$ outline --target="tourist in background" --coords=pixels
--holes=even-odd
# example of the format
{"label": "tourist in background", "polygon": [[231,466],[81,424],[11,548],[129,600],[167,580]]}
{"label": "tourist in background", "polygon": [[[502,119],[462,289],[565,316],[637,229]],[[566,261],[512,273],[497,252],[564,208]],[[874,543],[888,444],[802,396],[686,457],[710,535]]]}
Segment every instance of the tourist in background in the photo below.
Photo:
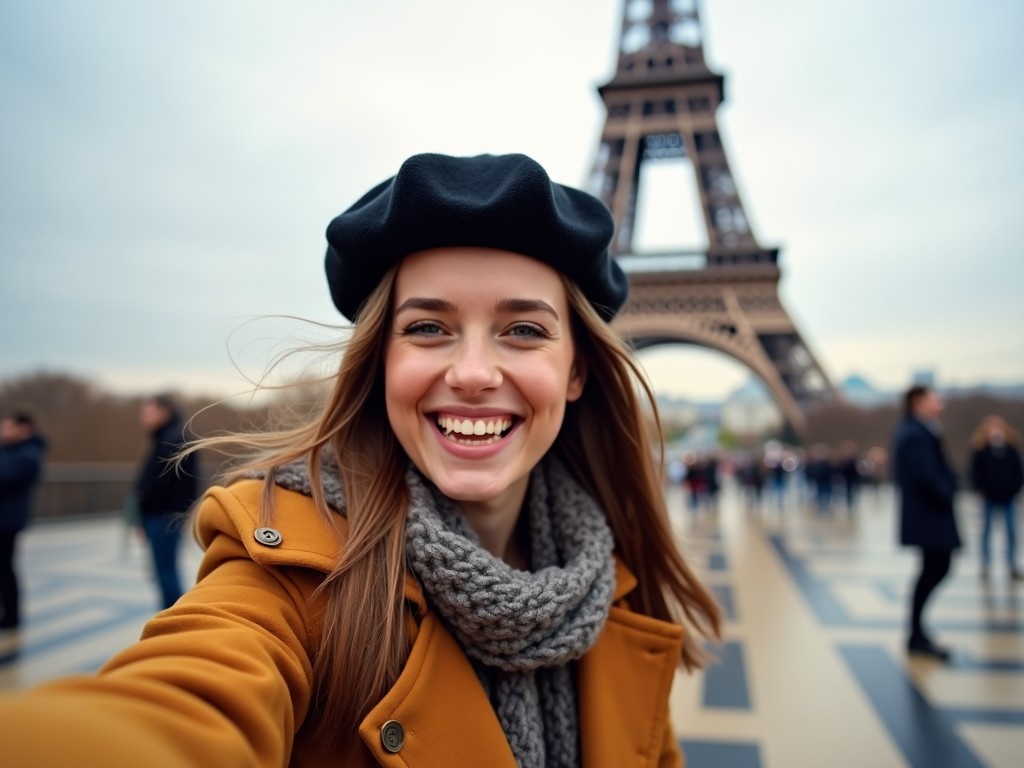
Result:
{"label": "tourist in background", "polygon": [[142,466],[135,490],[135,505],[150,548],[154,574],[159,587],[162,607],[166,608],[174,604],[183,592],[179,573],[178,554],[182,526],[187,512],[198,496],[197,456],[189,453],[177,466],[172,462],[185,441],[182,424],[176,405],[170,396],[161,394],[145,399],[140,408],[140,422],[150,435],[152,446]]}
{"label": "tourist in background", "polygon": [[861,460],[857,444],[850,440],[843,440],[838,447],[835,468],[835,474],[841,481],[844,493],[846,508],[848,513],[854,513],[862,479]]}
{"label": "tourist in background", "polygon": [[14,564],[16,541],[19,533],[27,526],[31,511],[33,492],[38,483],[47,446],[45,439],[37,433],[33,416],[26,411],[14,411],[0,420],[0,631],[18,630],[20,623],[19,587]]}
{"label": "tourist in background", "polygon": [[982,499],[983,509],[983,527],[981,541],[981,577],[986,580],[989,576],[990,558],[990,541],[993,518],[1000,515],[1004,521],[1006,538],[1006,560],[1011,580],[1024,580],[1024,574],[1018,569],[1016,561],[1016,511],[1014,501],[1024,485],[1024,472],[1018,447],[1020,443],[1019,435],[999,416],[993,415],[983,420],[971,438],[970,477],[972,485]]}
{"label": "tourist in background", "polygon": [[942,428],[939,418],[945,405],[939,394],[926,386],[915,385],[906,392],[904,399],[904,418],[896,430],[892,449],[894,482],[900,493],[901,501],[900,541],[903,545],[919,548],[921,565],[912,595],[909,636],[907,646],[910,653],[927,655],[946,662],[951,657],[948,650],[936,644],[923,627],[922,614],[931,595],[949,573],[953,552],[961,544],[954,512],[956,478],[948,462],[942,442]]}

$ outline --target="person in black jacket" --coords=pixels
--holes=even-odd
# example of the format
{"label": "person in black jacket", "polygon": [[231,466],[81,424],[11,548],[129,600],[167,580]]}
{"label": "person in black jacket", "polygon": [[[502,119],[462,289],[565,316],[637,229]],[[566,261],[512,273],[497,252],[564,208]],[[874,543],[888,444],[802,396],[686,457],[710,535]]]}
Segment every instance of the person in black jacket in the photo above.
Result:
{"label": "person in black jacket", "polygon": [[1016,512],[1013,501],[1024,485],[1024,470],[1017,446],[1019,439],[1015,431],[1010,428],[1001,417],[993,415],[986,418],[972,436],[972,453],[969,465],[972,485],[982,498],[984,519],[981,543],[982,566],[981,577],[987,579],[990,565],[990,537],[993,518],[1001,513],[1005,522],[1007,563],[1011,580],[1024,580],[1024,574],[1016,567]]}
{"label": "person in black jacket", "polygon": [[953,552],[961,543],[954,512],[956,479],[946,457],[942,442],[942,429],[938,419],[945,406],[939,394],[924,386],[917,385],[910,388],[905,395],[905,417],[897,429],[893,441],[893,462],[894,482],[901,495],[900,541],[904,545],[920,548],[921,554],[921,568],[914,587],[911,605],[910,630],[907,646],[909,652],[927,655],[945,661],[949,659],[950,652],[934,643],[922,626],[922,614],[929,597],[949,572]]}
{"label": "person in black jacket", "polygon": [[154,571],[159,587],[164,608],[172,606],[183,593],[178,568],[178,549],[183,517],[198,496],[197,461],[194,454],[187,455],[178,467],[173,462],[184,441],[182,425],[177,409],[172,399],[166,395],[156,395],[145,400],[140,407],[140,423],[151,433],[152,447],[142,467],[136,486],[136,501],[141,523],[150,546]]}
{"label": "person in black jacket", "polygon": [[16,411],[4,417],[0,423],[0,611],[0,630],[18,630],[20,622],[19,591],[17,576],[13,566],[17,535],[28,525],[33,492],[38,482],[47,445],[45,439],[36,433],[33,416],[24,411]]}

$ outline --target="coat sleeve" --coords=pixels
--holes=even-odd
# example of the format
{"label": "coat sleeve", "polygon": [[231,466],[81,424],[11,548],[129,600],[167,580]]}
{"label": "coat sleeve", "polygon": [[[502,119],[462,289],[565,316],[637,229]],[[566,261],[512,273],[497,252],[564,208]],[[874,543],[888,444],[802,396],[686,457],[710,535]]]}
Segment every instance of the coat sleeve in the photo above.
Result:
{"label": "coat sleeve", "polygon": [[151,450],[143,466],[136,485],[136,494],[137,502],[141,508],[147,507],[159,492],[163,473],[169,469],[166,463],[170,452],[165,448],[163,443],[158,443]]}
{"label": "coat sleeve", "polygon": [[[185,466],[177,467],[174,462],[179,446],[165,441],[157,441],[145,462],[136,485],[136,498],[141,511],[157,508],[182,495],[178,488],[183,484],[195,485]],[[194,494],[188,494],[192,497],[171,505],[183,512],[194,499]]]}
{"label": "coat sleeve", "polygon": [[310,575],[302,569],[266,568],[252,561],[218,501],[207,496],[199,512],[209,528],[212,519],[217,530],[209,542],[196,587],[173,607],[159,614],[146,625],[141,641],[112,658],[96,675],[62,679],[29,692],[0,697],[0,741],[5,765],[183,768],[201,765],[280,766],[288,763],[293,738],[308,710],[312,681],[311,653],[315,642],[306,629]]}
{"label": "coat sleeve", "polygon": [[1011,479],[1010,483],[1011,493],[1011,499],[1019,493],[1024,485],[1024,466],[1021,459],[1020,452],[1014,447],[1010,445],[1009,450],[1011,458]]}
{"label": "coat sleeve", "polygon": [[969,469],[969,475],[970,485],[972,489],[978,492],[982,492],[983,481],[982,472],[982,460],[981,451],[973,449],[969,455],[967,465]]}
{"label": "coat sleeve", "polygon": [[0,491],[8,491],[25,487],[31,484],[37,477],[40,470],[42,458],[41,451],[37,451],[30,448],[15,448],[4,452],[0,460]]}

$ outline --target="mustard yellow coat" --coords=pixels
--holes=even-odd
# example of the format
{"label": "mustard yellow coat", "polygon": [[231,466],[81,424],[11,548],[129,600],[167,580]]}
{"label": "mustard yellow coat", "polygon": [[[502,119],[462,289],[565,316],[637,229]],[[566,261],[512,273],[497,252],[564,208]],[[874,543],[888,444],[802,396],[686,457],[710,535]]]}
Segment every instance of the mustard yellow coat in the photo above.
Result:
{"label": "mustard yellow coat", "polygon": [[[195,587],[174,606],[149,620],[140,642],[112,658],[97,675],[66,678],[33,691],[0,698],[0,761],[6,766],[39,766],[183,768],[187,766],[387,766],[391,768],[447,768],[467,766],[515,768],[512,752],[472,666],[411,579],[406,580],[406,599],[415,608],[406,624],[414,635],[409,660],[394,686],[359,725],[360,741],[346,755],[328,751],[304,727],[314,678],[311,662],[320,630],[311,594],[335,561],[344,541],[322,521],[309,498],[278,488],[276,522],[281,542],[271,547],[256,541],[261,484],[249,481],[209,491],[198,513],[198,536],[206,551]],[[683,628],[629,611],[622,598],[637,584],[630,571],[618,564],[615,603],[598,642],[578,663],[578,692],[582,762],[586,768],[682,765],[668,717],[668,698],[681,647]],[[381,729],[391,721],[399,723],[405,740],[397,753],[385,750]]]}

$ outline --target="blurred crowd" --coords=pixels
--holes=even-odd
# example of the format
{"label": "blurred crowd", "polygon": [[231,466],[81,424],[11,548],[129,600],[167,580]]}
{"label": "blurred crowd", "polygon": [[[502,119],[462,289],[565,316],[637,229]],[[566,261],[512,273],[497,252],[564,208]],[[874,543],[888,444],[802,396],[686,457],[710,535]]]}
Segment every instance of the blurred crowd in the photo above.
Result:
{"label": "blurred crowd", "polygon": [[[769,441],[754,449],[683,451],[667,448],[666,482],[684,489],[688,507],[693,511],[715,510],[723,483],[730,480],[740,486],[749,509],[784,505],[793,501],[811,505],[819,514],[854,513],[861,494],[868,492],[876,498],[887,491],[892,479],[889,448],[878,445],[863,448],[853,441],[845,440],[834,446],[821,443],[805,447]],[[1020,440],[1018,433],[997,416],[989,416],[975,431],[968,446],[961,447],[967,457],[959,484],[961,489],[979,493],[983,510],[1011,503],[1017,495]],[[992,512],[985,512],[986,527],[990,527]]]}
{"label": "blurred crowd", "polygon": [[715,508],[721,487],[726,478],[732,478],[741,488],[749,506],[759,506],[763,503],[783,504],[794,495],[801,501],[811,500],[822,514],[841,506],[852,512],[862,488],[875,489],[888,483],[889,461],[888,451],[879,445],[862,452],[850,440],[833,449],[823,443],[807,449],[769,441],[757,450],[715,450],[670,455],[667,464],[667,482],[683,486],[691,509],[696,511]]}

